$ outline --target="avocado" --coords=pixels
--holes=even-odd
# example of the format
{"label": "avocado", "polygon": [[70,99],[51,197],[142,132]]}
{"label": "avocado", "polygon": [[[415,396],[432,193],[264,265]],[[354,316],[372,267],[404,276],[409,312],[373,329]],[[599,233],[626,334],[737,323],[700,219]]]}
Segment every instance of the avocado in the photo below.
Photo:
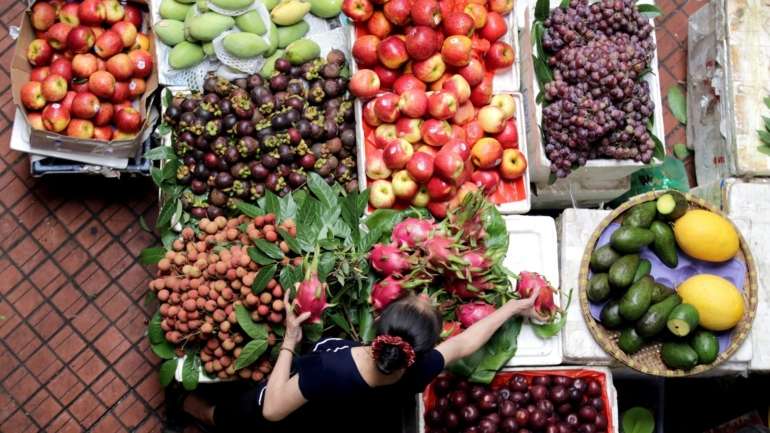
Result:
{"label": "avocado", "polygon": [[660,283],[656,282],[653,288],[652,301],[654,303],[660,302],[669,296],[669,295],[674,293],[673,289]]}
{"label": "avocado", "polygon": [[711,332],[704,330],[698,330],[692,337],[690,341],[691,346],[698,356],[698,360],[699,364],[712,364],[716,359],[719,352],[719,345],[716,336]]}
{"label": "avocado", "polygon": [[661,357],[664,363],[670,368],[688,370],[694,368],[698,363],[698,356],[694,349],[684,342],[674,341],[667,341],[662,344],[661,351]]}
{"label": "avocado", "polygon": [[652,249],[656,255],[664,264],[670,268],[675,268],[678,263],[678,254],[674,234],[672,229],[667,223],[659,221],[655,221],[650,225],[650,230],[654,235],[654,239]]}
{"label": "avocado", "polygon": [[620,315],[626,320],[631,321],[635,321],[639,319],[643,316],[650,306],[654,282],[650,276],[645,276],[631,286],[623,296],[620,301]]}
{"label": "avocado", "polygon": [[611,290],[608,279],[608,273],[600,273],[598,274],[594,274],[590,280],[588,285],[587,292],[588,299],[593,302],[600,302],[605,300],[609,295]]}
{"label": "avocado", "polygon": [[636,330],[632,327],[628,327],[623,330],[620,335],[618,341],[618,345],[621,350],[627,354],[631,354],[635,353],[641,349],[644,343],[643,338],[637,334]]}
{"label": "avocado", "polygon": [[685,196],[678,192],[673,190],[671,190],[657,198],[656,203],[656,208],[658,213],[661,218],[668,221],[672,221],[677,219],[685,214],[689,208],[689,204]]}
{"label": "avocado", "polygon": [[590,263],[590,267],[593,272],[607,272],[612,264],[622,256],[612,249],[610,245],[608,244],[594,250],[591,256]]}
{"label": "avocado", "polygon": [[638,253],[642,248],[650,244],[654,241],[654,235],[650,230],[643,228],[626,226],[618,228],[611,236],[610,243],[613,249],[624,254]]}
{"label": "avocado", "polygon": [[641,259],[639,264],[636,270],[633,280],[634,284],[636,282],[644,276],[649,275],[652,266],[650,261],[646,259]]}
{"label": "avocado", "polygon": [[681,304],[674,308],[670,313],[667,319],[667,327],[673,334],[679,337],[683,337],[688,335],[697,327],[699,320],[699,315],[696,309],[691,304]]}
{"label": "avocado", "polygon": [[600,320],[602,324],[605,328],[611,329],[615,329],[619,327],[623,324],[623,320],[619,312],[619,300],[609,300],[604,306],[601,311],[600,316]]}
{"label": "avocado", "polygon": [[643,337],[648,338],[656,335],[666,328],[667,318],[673,309],[682,302],[681,298],[676,294],[671,294],[664,300],[652,305],[642,317],[637,321],[636,326],[637,333]]}
{"label": "avocado", "polygon": [[622,222],[622,226],[644,228],[648,228],[657,215],[656,205],[656,201],[649,201],[637,205],[627,211]]}
{"label": "avocado", "polygon": [[634,254],[624,256],[614,262],[610,268],[608,274],[608,279],[611,287],[615,290],[619,291],[625,289],[631,285],[640,261],[639,255]]}

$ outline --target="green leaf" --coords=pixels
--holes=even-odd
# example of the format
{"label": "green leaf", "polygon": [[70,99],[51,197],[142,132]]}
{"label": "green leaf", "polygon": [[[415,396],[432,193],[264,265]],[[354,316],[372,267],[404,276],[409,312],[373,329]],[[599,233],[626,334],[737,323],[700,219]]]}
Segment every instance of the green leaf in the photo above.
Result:
{"label": "green leaf", "polygon": [[348,239],[352,237],[351,228],[341,219],[336,219],[331,226],[331,230],[334,236],[343,239]]}
{"label": "green leaf", "polygon": [[255,246],[262,252],[272,259],[279,260],[284,257],[283,253],[278,246],[263,239],[255,239],[254,242]]}
{"label": "green leaf", "polygon": [[766,145],[759,145],[757,149],[759,152],[764,154],[770,156],[770,146]]}
{"label": "green leaf", "polygon": [[275,214],[277,220],[280,220],[280,202],[278,197],[271,190],[266,190],[264,198],[264,209],[265,213],[271,214],[269,213]]}
{"label": "green leaf", "polygon": [[509,241],[509,234],[506,227],[505,221],[500,213],[495,206],[485,202],[484,207],[481,212],[482,223],[487,234],[485,244],[488,256],[493,257],[503,258],[507,252]]}
{"label": "green leaf", "polygon": [[537,0],[535,10],[534,16],[537,21],[545,21],[549,17],[550,13],[550,0]]}
{"label": "green leaf", "polygon": [[548,58],[544,50],[542,42],[543,36],[545,32],[543,22],[537,20],[533,25],[532,29],[532,33],[533,43],[535,44],[536,52],[538,58],[544,59]]}
{"label": "green leaf", "polygon": [[179,167],[180,167],[180,163],[178,159],[172,159],[167,161],[161,171],[164,181],[174,181],[176,178],[176,173]]}
{"label": "green leaf", "polygon": [[336,266],[336,259],[333,253],[322,253],[319,258],[318,271],[318,276],[321,281],[326,281],[327,277]]}
{"label": "green leaf", "polygon": [[292,289],[295,285],[295,283],[302,281],[304,275],[303,274],[301,266],[294,267],[290,265],[282,268],[279,276],[279,282],[281,286],[284,290],[288,290]]}
{"label": "green leaf", "polygon": [[[371,342],[375,336],[374,318],[370,308],[362,308],[359,313],[358,322],[358,333],[362,342],[367,343]],[[371,282],[368,283],[371,285]]]}
{"label": "green leaf", "polygon": [[159,134],[162,135],[166,135],[172,132],[172,128],[168,124],[164,122],[159,125],[158,130]]}
{"label": "green leaf", "polygon": [[499,328],[488,342],[480,349],[471,355],[456,362],[447,367],[457,374],[470,377],[470,380],[481,383],[489,383],[497,372],[516,352],[518,336],[522,325],[522,321],[519,317],[509,320]]}
{"label": "green leaf", "polygon": [[653,433],[655,426],[655,422],[654,417],[651,411],[642,407],[634,407],[625,412],[622,417],[622,429],[623,433]]}
{"label": "green leaf", "polygon": [[163,177],[163,173],[160,168],[155,167],[151,167],[150,170],[150,175],[155,185],[160,187],[163,183],[164,179]]}
{"label": "green leaf", "polygon": [[770,96],[766,97],[763,100],[767,108],[770,108]]}
{"label": "green leaf", "polygon": [[168,159],[177,158],[172,147],[168,146],[161,146],[150,149],[144,155],[145,158],[149,160],[163,160]]}
{"label": "green leaf", "polygon": [[323,332],[323,323],[316,323],[312,324],[303,325],[303,332],[306,340],[310,342],[314,342],[319,340],[322,336]]}
{"label": "green leaf", "polygon": [[543,103],[545,98],[545,94],[543,90],[541,89],[536,96],[536,98],[535,99],[537,104],[541,104]]}
{"label": "green leaf", "polygon": [[334,313],[328,315],[331,321],[336,325],[347,333],[350,334],[351,330],[349,325],[345,319],[344,319],[340,313]]}
{"label": "green leaf", "polygon": [[148,247],[141,251],[139,258],[140,263],[147,265],[153,265],[158,263],[165,255],[166,249],[162,247]]}
{"label": "green leaf", "polygon": [[255,339],[246,344],[243,348],[239,357],[235,361],[235,369],[238,370],[248,366],[258,360],[260,356],[264,353],[268,346],[266,339]]}
{"label": "green leaf", "polygon": [[162,94],[163,100],[163,104],[166,108],[172,104],[173,96],[171,91],[167,88],[166,87],[163,91],[163,96]]}
{"label": "green leaf", "polygon": [[247,253],[252,260],[256,263],[263,266],[275,263],[275,260],[269,258],[263,254],[258,250],[254,247],[250,247],[247,249]]}
{"label": "green leaf", "polygon": [[682,160],[686,159],[689,155],[690,152],[686,145],[682,143],[678,143],[673,146],[673,152],[676,158]]}
{"label": "green leaf", "polygon": [[560,6],[563,9],[567,9],[569,7],[570,1],[571,0],[562,0]]}
{"label": "green leaf", "polygon": [[647,74],[651,74],[655,75],[653,71],[650,67],[647,67],[638,73],[637,77],[637,81],[644,79]]}
{"label": "green leaf", "polygon": [[769,132],[762,130],[757,130],[757,132],[761,141],[766,145],[770,145],[770,132]]}
{"label": "green leaf", "polygon": [[676,119],[682,124],[687,124],[687,108],[685,96],[680,86],[676,84],[669,88],[667,99],[668,101],[669,108]]}
{"label": "green leaf", "polygon": [[262,324],[256,324],[251,318],[249,311],[242,305],[236,303],[235,307],[235,311],[238,324],[249,337],[253,339],[266,339],[268,334],[266,325]]}
{"label": "green leaf", "polygon": [[662,160],[666,157],[665,152],[663,145],[656,135],[650,132],[650,136],[653,141],[655,145],[653,152],[653,156],[655,159]]}
{"label": "green leaf", "polygon": [[291,219],[296,221],[296,216],[298,209],[297,205],[293,198],[293,194],[287,194],[279,200],[280,217],[280,221],[283,221],[287,219]]}
{"label": "green leaf", "polygon": [[172,249],[172,242],[178,238],[178,234],[167,227],[161,231],[161,241],[164,247],[168,250]]}
{"label": "green leaf", "polygon": [[295,237],[293,237],[285,230],[281,228],[278,228],[278,231],[281,236],[282,240],[286,242],[290,250],[297,254],[302,254],[302,249],[298,243]]}
{"label": "green leaf", "polygon": [[274,276],[277,270],[277,264],[271,264],[273,265],[266,266],[260,269],[260,270],[256,276],[252,285],[252,292],[256,294],[261,293],[265,288],[269,282]]}
{"label": "green leaf", "polygon": [[391,231],[394,225],[398,223],[401,219],[401,215],[398,211],[391,209],[378,209],[369,215],[365,222],[366,226],[370,229],[377,228],[383,233]]}
{"label": "green leaf", "polygon": [[662,11],[654,4],[637,4],[637,10],[647,18],[653,18],[662,15]]}
{"label": "green leaf", "polygon": [[770,117],[764,116],[762,116],[764,122],[765,128],[768,131],[770,131]]}
{"label": "green leaf", "polygon": [[152,350],[159,358],[164,359],[171,359],[176,357],[175,353],[174,348],[171,344],[164,339],[164,341],[158,344],[151,345]]}
{"label": "green leaf", "polygon": [[360,237],[359,224],[360,218],[363,212],[358,212],[358,199],[359,195],[356,191],[347,195],[342,202],[341,213],[342,221],[351,229],[351,233],[354,243],[357,243]]}
{"label": "green leaf", "polygon": [[160,384],[164,387],[168,386],[174,378],[178,362],[178,359],[174,358],[165,361],[161,364],[159,372],[159,376]]}
{"label": "green leaf", "polygon": [[148,324],[148,337],[152,345],[156,345],[161,344],[165,341],[164,332],[161,327],[161,323],[162,319],[159,310],[152,317]]}
{"label": "green leaf", "polygon": [[156,228],[159,230],[169,227],[172,217],[176,211],[177,207],[177,200],[168,200],[163,206],[159,215],[158,219],[156,223]]}
{"label": "green leaf", "polygon": [[151,233],[152,231],[149,227],[143,215],[140,215],[138,222],[141,229],[144,231]]}
{"label": "green leaf", "polygon": [[556,174],[557,173],[551,172],[550,171],[548,181],[548,185],[553,185],[558,179],[558,178]]}
{"label": "green leaf", "polygon": [[200,360],[196,353],[188,352],[184,360],[182,371],[182,383],[185,390],[190,391],[194,390],[198,384],[200,373]]}
{"label": "green leaf", "polygon": [[326,208],[337,208],[337,195],[321,176],[314,172],[311,172],[306,180],[309,188]]}
{"label": "green leaf", "polygon": [[535,74],[541,89],[544,89],[546,84],[553,81],[553,76],[551,71],[545,60],[533,55],[534,69],[535,67]]}
{"label": "green leaf", "polygon": [[235,202],[235,207],[243,214],[251,218],[258,217],[256,216],[264,215],[264,213],[261,209],[254,205],[239,200]]}

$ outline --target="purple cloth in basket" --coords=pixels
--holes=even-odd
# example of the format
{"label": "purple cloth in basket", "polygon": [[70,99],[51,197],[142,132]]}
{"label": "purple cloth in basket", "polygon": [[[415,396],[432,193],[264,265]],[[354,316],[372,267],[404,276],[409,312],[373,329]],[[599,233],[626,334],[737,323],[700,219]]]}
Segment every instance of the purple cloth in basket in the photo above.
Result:
{"label": "purple cloth in basket", "polygon": [[[726,262],[720,263],[707,262],[690,257],[680,250],[678,266],[672,269],[662,263],[650,248],[644,247],[640,253],[641,258],[649,260],[652,265],[650,275],[658,282],[675,289],[684,281],[695,274],[711,274],[719,276],[728,280],[740,290],[744,290],[746,271],[746,264],[736,257]],[[595,247],[596,248],[609,244],[611,235],[622,225],[615,223],[611,223],[600,236]],[[721,353],[729,346],[732,333],[732,329],[721,333],[716,333],[719,343]],[[590,311],[595,320],[599,321],[600,313],[602,308],[606,302],[594,303],[590,301]],[[589,278],[593,275],[589,271]]]}

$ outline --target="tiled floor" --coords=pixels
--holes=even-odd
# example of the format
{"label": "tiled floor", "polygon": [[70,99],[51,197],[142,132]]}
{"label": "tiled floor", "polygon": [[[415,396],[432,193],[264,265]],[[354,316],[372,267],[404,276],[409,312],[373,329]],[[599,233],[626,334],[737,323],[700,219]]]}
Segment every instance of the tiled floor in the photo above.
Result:
{"label": "tiled floor", "polygon": [[[143,302],[148,271],[135,261],[140,251],[157,240],[139,227],[138,220],[142,215],[151,226],[158,208],[153,184],[145,179],[110,180],[97,177],[30,178],[28,158],[9,149],[12,110],[0,109],[0,340],[0,433],[51,432],[161,432],[163,394],[155,373],[157,361],[143,336],[149,311]],[[657,0],[665,14],[658,26],[661,86],[664,96],[671,84],[686,79],[686,17],[704,4],[706,0]],[[15,46],[9,36],[9,26],[19,24],[24,8],[22,0],[0,2],[0,94],[4,101],[10,100],[9,63]],[[685,132],[665,107],[666,141],[671,145],[685,141]]]}

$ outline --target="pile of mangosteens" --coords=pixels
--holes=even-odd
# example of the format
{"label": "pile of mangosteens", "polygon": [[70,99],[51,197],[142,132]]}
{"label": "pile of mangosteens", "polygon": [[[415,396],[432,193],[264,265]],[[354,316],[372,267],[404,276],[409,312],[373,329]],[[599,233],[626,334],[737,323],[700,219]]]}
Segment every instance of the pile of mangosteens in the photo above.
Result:
{"label": "pile of mangosteens", "polygon": [[513,374],[508,381],[500,383],[496,380],[491,386],[478,384],[444,373],[430,385],[435,398],[432,405],[426,408],[425,414],[426,432],[435,433],[461,432],[466,433],[538,433],[603,433],[608,431],[608,420],[600,382],[593,378],[571,377],[550,374],[536,375]]}
{"label": "pile of mangosteens", "polygon": [[304,185],[309,172],[316,172],[331,185],[337,182],[349,192],[357,188],[356,172],[354,114],[352,101],[347,92],[347,79],[343,77],[346,60],[342,51],[332,50],[325,59],[317,58],[300,65],[293,65],[285,58],[276,60],[273,76],[267,79],[257,74],[230,82],[212,74],[205,79],[202,93],[174,96],[162,119],[173,128],[173,148],[182,163],[176,173],[177,183],[190,186],[182,198],[183,207],[197,218],[222,216],[225,209],[234,207],[237,199],[254,202],[268,190],[282,196]]}

